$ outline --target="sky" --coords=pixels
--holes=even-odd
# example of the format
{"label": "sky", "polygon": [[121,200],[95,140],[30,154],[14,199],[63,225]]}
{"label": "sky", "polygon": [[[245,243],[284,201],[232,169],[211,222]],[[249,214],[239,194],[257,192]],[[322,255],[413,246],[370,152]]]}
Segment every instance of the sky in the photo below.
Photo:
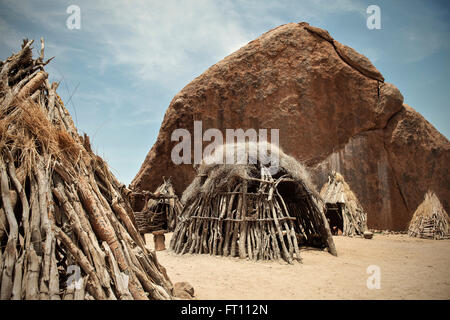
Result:
{"label": "sky", "polygon": [[[331,0],[290,0],[282,1],[254,0],[236,1],[228,0],[155,1],[125,0],[121,1],[41,0],[0,0],[0,59],[4,60],[19,49],[23,38],[35,39],[35,53],[39,51],[39,39],[44,36],[46,57],[56,57],[46,68],[51,80],[60,82],[58,92],[72,116],[79,131],[89,134],[95,152],[104,158],[120,181],[128,185],[137,173],[146,155],[156,140],[164,114],[173,96],[191,81],[217,62],[265,32],[281,24],[304,21],[327,30],[338,41],[351,47],[368,57],[383,75],[386,81],[395,84],[405,97],[405,102],[414,108],[448,138],[450,134],[450,1],[389,0],[385,1]],[[380,7],[381,29],[368,30],[366,21],[369,16],[367,9],[370,4]],[[75,4],[80,10],[80,29],[67,28],[67,22],[73,12],[66,9]]]}

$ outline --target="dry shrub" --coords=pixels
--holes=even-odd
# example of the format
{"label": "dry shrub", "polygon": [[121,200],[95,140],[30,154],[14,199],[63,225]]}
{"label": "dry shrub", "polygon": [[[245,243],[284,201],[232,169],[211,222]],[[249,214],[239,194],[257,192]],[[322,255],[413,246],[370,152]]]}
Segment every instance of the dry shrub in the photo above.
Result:
{"label": "dry shrub", "polygon": [[47,116],[42,107],[30,99],[24,100],[17,101],[17,105],[20,109],[19,121],[26,130],[31,133],[36,140],[36,147],[44,149],[42,151],[48,151],[55,153],[57,150],[56,146],[57,146],[54,134],[54,126],[50,122],[47,117]]}
{"label": "dry shrub", "polygon": [[[55,157],[63,158],[67,156],[70,158],[78,158],[82,149],[70,134],[65,129],[60,127],[60,125],[51,123],[47,116],[46,110],[38,104],[30,99],[26,100],[19,100],[14,103],[19,110],[15,120],[10,117],[2,120],[2,122],[9,122],[13,121],[21,124],[21,128],[16,128],[17,131],[21,130],[14,139],[14,144],[21,149],[31,151],[34,147],[41,152],[51,152]],[[3,141],[1,133],[5,130],[0,126],[0,143]]]}

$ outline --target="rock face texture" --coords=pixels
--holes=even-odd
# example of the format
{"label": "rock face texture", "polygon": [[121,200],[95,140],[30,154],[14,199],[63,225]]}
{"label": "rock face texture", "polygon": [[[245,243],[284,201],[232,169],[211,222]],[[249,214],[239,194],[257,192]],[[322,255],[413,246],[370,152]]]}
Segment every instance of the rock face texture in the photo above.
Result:
{"label": "rock face texture", "polygon": [[[225,134],[225,129],[279,129],[280,147],[310,168],[315,182],[320,189],[332,169],[340,172],[354,191],[368,215],[368,228],[405,230],[414,211],[428,189],[434,190],[448,213],[450,194],[448,167],[450,160],[450,142],[429,123],[409,106],[403,104],[403,97],[395,86],[384,82],[384,78],[366,57],[334,40],[327,31],[301,23],[291,23],[271,30],[211,67],[189,84],[174,97],[166,113],[156,142],[130,187],[153,191],[161,182],[163,176],[170,177],[177,192],[181,193],[196,175],[193,166],[186,164],[176,165],[171,160],[171,150],[178,142],[171,142],[171,134],[175,129],[184,128],[193,135],[194,120],[202,121],[203,129],[217,128]],[[135,203],[135,209],[139,210],[141,204]]]}

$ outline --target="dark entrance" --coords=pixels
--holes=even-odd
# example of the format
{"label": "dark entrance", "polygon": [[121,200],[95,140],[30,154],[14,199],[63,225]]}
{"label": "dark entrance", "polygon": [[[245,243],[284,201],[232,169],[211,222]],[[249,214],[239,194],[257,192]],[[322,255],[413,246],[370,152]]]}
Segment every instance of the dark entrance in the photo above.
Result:
{"label": "dark entrance", "polygon": [[342,205],[344,204],[338,203],[333,204],[327,203],[326,206],[326,217],[328,221],[331,231],[333,235],[338,235],[343,233],[343,226]]}

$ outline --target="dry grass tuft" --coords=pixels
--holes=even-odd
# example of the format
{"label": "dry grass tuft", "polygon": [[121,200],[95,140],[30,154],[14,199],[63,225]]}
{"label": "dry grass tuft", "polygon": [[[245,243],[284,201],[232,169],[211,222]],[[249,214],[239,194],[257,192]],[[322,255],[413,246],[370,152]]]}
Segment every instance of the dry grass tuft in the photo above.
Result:
{"label": "dry grass tuft", "polygon": [[82,151],[82,149],[80,146],[66,130],[58,129],[56,129],[54,133],[56,137],[58,145],[59,151],[66,154],[71,158],[75,158],[79,156]]}
{"label": "dry grass tuft", "polygon": [[[17,109],[6,116],[0,121],[0,146],[8,144],[11,149],[21,149],[23,158],[34,158],[25,156],[34,153],[50,153],[59,158],[75,158],[79,157],[83,147],[63,128],[58,124],[51,123],[47,116],[47,113],[42,106],[30,99],[14,101],[12,105]],[[15,126],[9,126],[10,123],[15,123]]]}

